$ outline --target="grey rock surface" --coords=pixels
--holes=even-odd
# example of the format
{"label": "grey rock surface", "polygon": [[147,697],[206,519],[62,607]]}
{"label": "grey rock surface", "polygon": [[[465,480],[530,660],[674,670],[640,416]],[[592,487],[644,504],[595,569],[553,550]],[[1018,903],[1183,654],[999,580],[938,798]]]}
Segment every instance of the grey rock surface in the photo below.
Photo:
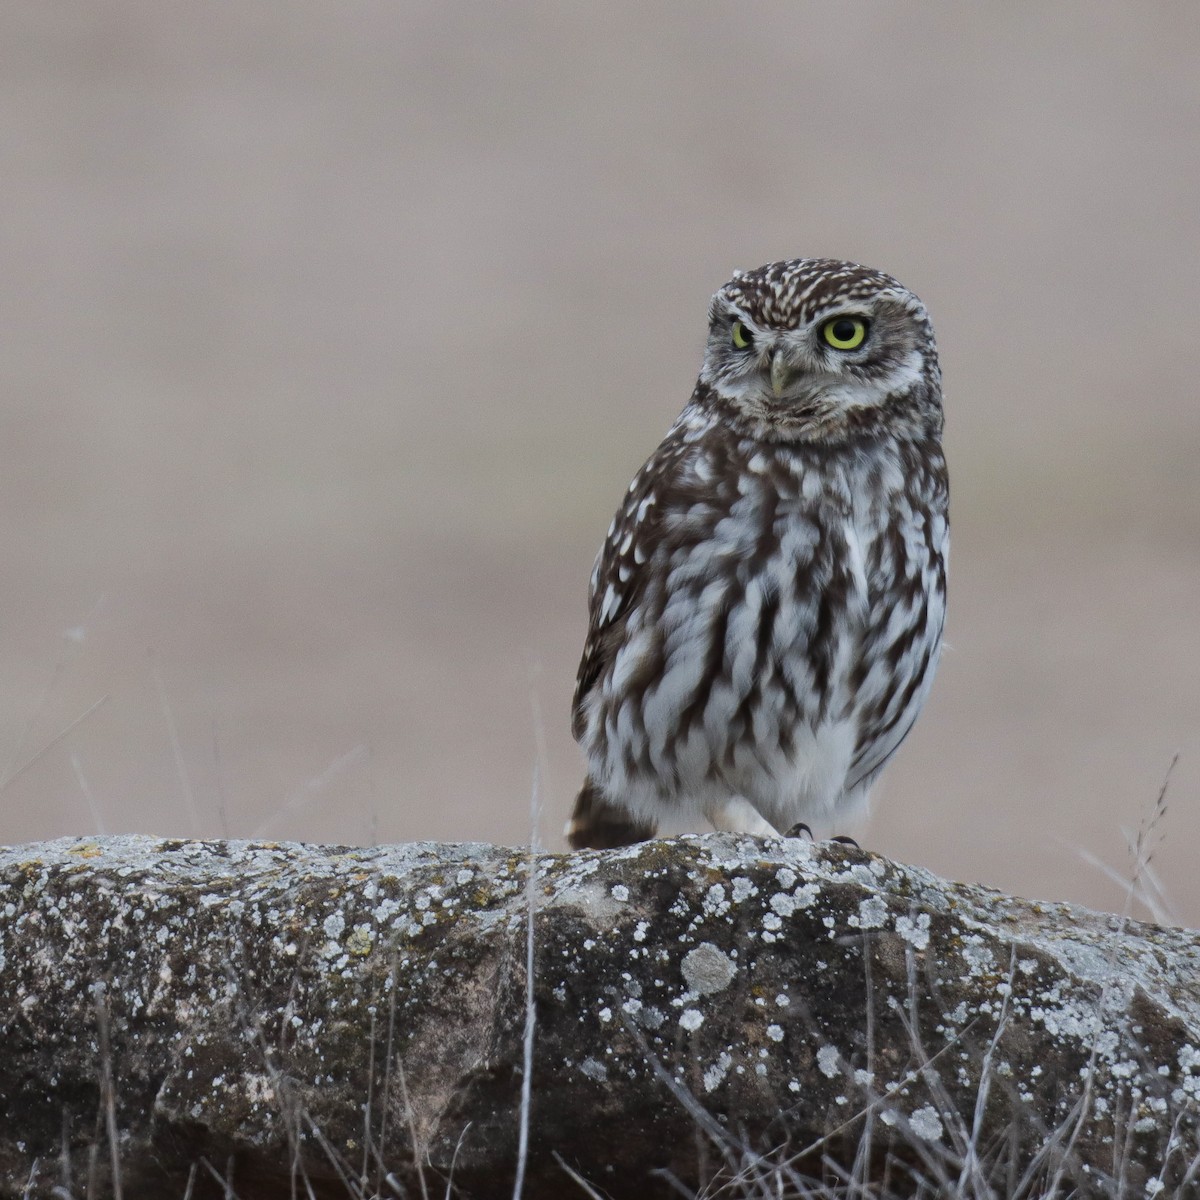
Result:
{"label": "grey rock surface", "polygon": [[537,856],[532,888],[526,851],[479,845],[421,844],[368,849],[122,837],[60,841],[0,849],[0,1196],[160,1196],[235,1193],[238,1197],[420,1195],[422,1180],[430,1195],[511,1196],[517,1155],[526,1017],[526,939],[533,900],[535,1024],[526,1197],[584,1195],[566,1168],[612,1197],[673,1194],[667,1172],[691,1189],[744,1168],[783,1181],[856,1172],[889,1196],[917,1175],[974,1196],[999,1175],[1048,1190],[1056,1176],[1085,1194],[1171,1195],[1193,1185],[1200,1095],[1200,936],[949,882],[844,845],[711,834],[605,852]]}

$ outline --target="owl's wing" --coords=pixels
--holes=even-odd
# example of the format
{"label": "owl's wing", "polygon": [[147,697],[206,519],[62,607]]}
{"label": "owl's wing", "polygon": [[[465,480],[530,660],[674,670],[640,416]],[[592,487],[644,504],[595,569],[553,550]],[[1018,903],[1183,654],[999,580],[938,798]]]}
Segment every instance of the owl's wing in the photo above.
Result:
{"label": "owl's wing", "polygon": [[894,721],[868,735],[861,735],[847,775],[846,788],[847,793],[872,781],[898,749],[909,733],[920,711],[920,703],[909,705]]}
{"label": "owl's wing", "polygon": [[633,479],[611,524],[593,568],[589,589],[589,630],[578,671],[572,710],[572,731],[577,740],[584,732],[584,709],[588,696],[620,647],[626,619],[648,583],[646,565],[662,535],[664,511],[675,501],[675,484],[690,445],[682,417]]}
{"label": "owl's wing", "polygon": [[[932,458],[925,475],[915,473],[910,481],[909,510],[916,527],[895,528],[886,541],[895,545],[921,544],[928,554],[892,561],[892,569],[883,579],[872,579],[873,590],[888,603],[876,605],[878,614],[863,651],[867,663],[885,654],[892,667],[884,690],[862,698],[863,710],[856,752],[847,777],[847,791],[869,783],[897,750],[915,723],[931,685],[939,654],[945,617],[948,528],[946,521],[946,481],[944,460],[938,455]],[[904,596],[915,597],[908,625],[897,632],[893,622]]]}

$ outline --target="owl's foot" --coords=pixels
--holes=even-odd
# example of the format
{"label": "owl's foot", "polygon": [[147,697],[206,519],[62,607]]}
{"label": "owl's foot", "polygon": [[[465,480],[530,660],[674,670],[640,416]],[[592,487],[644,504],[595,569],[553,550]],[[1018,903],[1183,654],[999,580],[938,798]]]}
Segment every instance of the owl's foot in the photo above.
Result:
{"label": "owl's foot", "polygon": [[810,841],[814,840],[812,832],[810,828],[807,824],[800,822],[788,829],[784,836],[790,838],[797,838],[806,835]]}

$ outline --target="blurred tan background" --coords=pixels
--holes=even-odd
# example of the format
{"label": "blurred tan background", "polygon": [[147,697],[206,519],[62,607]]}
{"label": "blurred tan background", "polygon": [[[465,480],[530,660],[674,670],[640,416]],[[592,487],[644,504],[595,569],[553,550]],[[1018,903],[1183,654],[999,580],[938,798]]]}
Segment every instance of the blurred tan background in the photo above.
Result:
{"label": "blurred tan background", "polygon": [[115,830],[327,840],[528,840],[532,770],[542,763],[542,840],[555,847],[581,771],[566,722],[593,555],[628,480],[688,397],[700,359],[708,297],[737,268],[798,255],[846,256],[890,270],[924,297],[934,316],[946,372],[954,529],[948,650],[927,712],[879,786],[865,845],[954,877],[1120,909],[1125,892],[1085,855],[1129,872],[1124,833],[1148,818],[1172,755],[1179,753],[1153,862],[1181,920],[1200,924],[1200,143],[1200,9],[1193,5],[878,3],[283,3],[7,0],[0,15],[0,495],[4,570],[0,579],[0,841]]}

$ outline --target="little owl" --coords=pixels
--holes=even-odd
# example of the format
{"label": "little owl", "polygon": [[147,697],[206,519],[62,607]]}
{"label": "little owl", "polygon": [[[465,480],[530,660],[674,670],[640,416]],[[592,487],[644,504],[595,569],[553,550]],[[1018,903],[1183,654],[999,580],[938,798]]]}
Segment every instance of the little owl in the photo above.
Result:
{"label": "little owl", "polygon": [[703,814],[715,827],[755,833],[783,832],[806,820],[826,826],[864,806],[870,785],[912,727],[930,688],[939,653],[945,609],[948,523],[940,370],[931,325],[922,301],[887,274],[847,262],[802,258],[737,273],[711,300],[706,354],[692,397],[660,445],[634,478],[613,521],[591,576],[588,631],[573,704],[573,732],[587,756],[587,775],[567,831],[574,847],[612,847],[652,837],[661,818]]}

